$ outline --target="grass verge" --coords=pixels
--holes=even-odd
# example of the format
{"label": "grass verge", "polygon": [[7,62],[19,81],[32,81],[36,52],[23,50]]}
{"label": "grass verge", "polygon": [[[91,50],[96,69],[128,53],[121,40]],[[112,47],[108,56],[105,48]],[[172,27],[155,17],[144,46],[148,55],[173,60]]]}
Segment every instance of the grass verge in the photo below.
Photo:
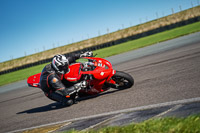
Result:
{"label": "grass verge", "polygon": [[181,27],[170,30],[145,37],[135,40],[130,41],[114,46],[98,50],[93,53],[95,53],[99,54],[97,55],[103,58],[125,52],[136,49],[151,45],[156,43],[161,42],[172,39],[189,34],[200,31],[200,22],[197,22],[195,23]]}
{"label": "grass verge", "polygon": [[154,119],[150,119],[146,121],[139,123],[133,123],[129,125],[125,126],[108,127],[97,130],[81,131],[82,132],[74,130],[73,130],[65,132],[63,133],[199,133],[200,131],[200,115],[193,115],[185,118],[179,118],[171,117]]}
{"label": "grass verge", "polygon": [[[102,58],[118,54],[132,50],[155,44],[156,43],[168,40],[185,35],[196,32],[200,31],[200,22],[197,22],[192,24],[177,28],[167,31],[156,34],[142,38],[135,40],[129,41],[121,44],[106,48],[95,51],[93,52],[96,54],[97,54],[99,55],[97,56]],[[17,71],[2,75],[0,75],[0,86],[10,83],[26,79],[30,76],[37,73],[41,72],[42,68],[46,65],[45,64],[41,64],[43,65],[40,65],[25,69]]]}
{"label": "grass verge", "polygon": [[30,76],[38,73],[42,71],[43,67],[47,64],[43,64],[41,65],[40,65],[24,69],[9,73],[8,74],[0,75],[0,86],[4,85],[18,81],[26,79]]}

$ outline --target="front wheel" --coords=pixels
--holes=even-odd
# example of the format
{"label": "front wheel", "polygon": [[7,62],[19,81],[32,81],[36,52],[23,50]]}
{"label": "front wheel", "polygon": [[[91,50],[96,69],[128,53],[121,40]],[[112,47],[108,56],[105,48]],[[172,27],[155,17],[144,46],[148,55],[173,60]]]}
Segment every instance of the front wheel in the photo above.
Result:
{"label": "front wheel", "polygon": [[116,71],[116,73],[112,76],[112,80],[115,81],[114,87],[112,88],[120,89],[124,89],[131,88],[134,84],[134,80],[132,76],[127,73],[120,71]]}

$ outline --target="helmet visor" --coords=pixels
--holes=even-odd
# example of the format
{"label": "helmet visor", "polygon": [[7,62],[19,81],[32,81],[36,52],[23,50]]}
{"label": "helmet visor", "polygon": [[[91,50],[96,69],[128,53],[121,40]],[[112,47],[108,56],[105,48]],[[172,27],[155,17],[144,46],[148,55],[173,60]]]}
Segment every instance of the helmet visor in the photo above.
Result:
{"label": "helmet visor", "polygon": [[64,73],[68,72],[68,65],[67,64],[63,66],[60,66],[58,67],[59,71],[64,71]]}

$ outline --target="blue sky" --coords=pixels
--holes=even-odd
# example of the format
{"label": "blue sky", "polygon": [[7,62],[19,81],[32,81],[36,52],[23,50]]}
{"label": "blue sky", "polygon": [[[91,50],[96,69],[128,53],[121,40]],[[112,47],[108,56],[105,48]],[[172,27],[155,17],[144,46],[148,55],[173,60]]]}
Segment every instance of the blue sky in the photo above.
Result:
{"label": "blue sky", "polygon": [[0,62],[2,62],[32,54],[45,50],[83,40],[105,34],[107,33],[107,28],[111,32],[139,24],[140,22],[144,22],[155,19],[157,18],[156,13],[157,13],[159,17],[165,16],[171,14],[171,7],[176,12],[180,11],[179,5],[183,10],[199,5],[199,0],[0,0]]}

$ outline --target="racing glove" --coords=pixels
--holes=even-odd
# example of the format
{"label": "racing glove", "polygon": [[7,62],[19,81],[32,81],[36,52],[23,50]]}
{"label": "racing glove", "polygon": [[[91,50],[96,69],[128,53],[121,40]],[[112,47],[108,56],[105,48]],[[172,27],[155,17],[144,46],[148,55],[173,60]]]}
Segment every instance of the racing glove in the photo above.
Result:
{"label": "racing glove", "polygon": [[78,83],[77,83],[73,86],[67,89],[66,99],[67,98],[68,98],[75,93],[79,92],[80,90],[86,88],[87,86],[87,82],[86,81],[82,81]]}
{"label": "racing glove", "polygon": [[74,85],[75,89],[77,92],[81,90],[82,89],[86,88],[87,86],[87,82],[85,81],[81,81],[81,82]]}
{"label": "racing glove", "polygon": [[80,54],[80,57],[92,57],[93,56],[93,52],[92,51],[88,51],[82,54]]}

